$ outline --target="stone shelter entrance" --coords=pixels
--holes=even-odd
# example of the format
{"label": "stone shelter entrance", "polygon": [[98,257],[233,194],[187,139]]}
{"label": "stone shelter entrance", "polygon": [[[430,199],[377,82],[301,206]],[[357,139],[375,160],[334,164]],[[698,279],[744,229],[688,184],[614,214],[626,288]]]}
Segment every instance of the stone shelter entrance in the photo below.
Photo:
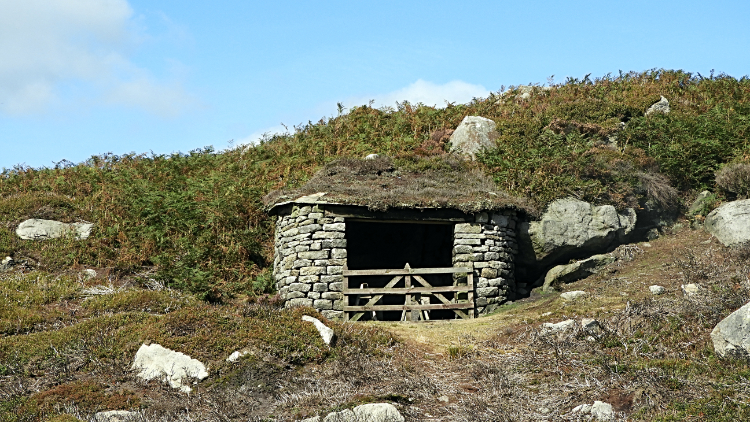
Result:
{"label": "stone shelter entrance", "polygon": [[[389,199],[401,206],[381,207],[376,190],[368,195],[352,195],[350,185],[344,194],[336,192],[336,184],[326,180],[328,191],[306,194],[305,190],[273,196],[268,201],[268,211],[276,216],[274,275],[279,294],[288,306],[312,306],[329,319],[356,320],[426,321],[435,319],[471,318],[491,312],[500,304],[512,298],[515,289],[514,256],[519,251],[516,242],[516,222],[519,214],[525,210],[503,196],[502,201],[493,201],[494,192],[470,192],[470,198],[458,198],[456,203],[437,203],[433,199],[429,205],[413,206],[403,199],[415,199],[414,189],[408,192],[409,198],[389,192]],[[361,175],[367,183],[378,183],[378,188],[394,180],[384,178],[376,163],[374,173]],[[469,202],[473,209],[461,206]],[[349,182],[357,177],[346,175]],[[315,176],[308,184],[314,186]]]}

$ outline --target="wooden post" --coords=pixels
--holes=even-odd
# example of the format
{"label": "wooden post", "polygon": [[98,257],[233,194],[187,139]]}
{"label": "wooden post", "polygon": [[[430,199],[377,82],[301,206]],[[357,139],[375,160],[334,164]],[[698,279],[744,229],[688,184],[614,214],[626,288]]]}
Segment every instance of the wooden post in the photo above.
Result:
{"label": "wooden post", "polygon": [[473,271],[468,274],[467,278],[468,290],[468,301],[471,306],[468,311],[469,315],[469,318],[475,318],[474,291],[474,285],[473,280],[474,276]]}
{"label": "wooden post", "polygon": [[[418,320],[418,314],[415,315],[415,313],[412,309],[407,311],[409,321],[414,321]],[[405,288],[410,289],[412,286],[411,279],[411,275],[405,275]],[[409,306],[412,305],[413,298],[411,294],[405,294],[405,305]],[[410,265],[407,263],[404,268],[407,270],[411,269]]]}
{"label": "wooden post", "polygon": [[[342,295],[343,293],[343,305],[348,307],[349,303],[349,297],[347,294],[349,290],[348,283],[348,276],[344,275],[343,278]],[[350,313],[348,311],[344,311],[344,321],[349,321],[350,317]],[[343,267],[344,273],[345,275],[348,268],[346,262]]]}

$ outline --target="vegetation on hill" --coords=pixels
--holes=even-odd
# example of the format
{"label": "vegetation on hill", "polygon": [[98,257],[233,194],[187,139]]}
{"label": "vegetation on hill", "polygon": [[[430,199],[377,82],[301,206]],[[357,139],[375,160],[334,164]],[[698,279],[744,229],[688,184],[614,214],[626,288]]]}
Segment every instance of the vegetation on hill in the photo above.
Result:
{"label": "vegetation on hill", "polygon": [[[722,188],[714,183],[714,172],[727,163],[747,164],[750,159],[750,79],[718,75],[705,76],[679,71],[654,70],[569,80],[546,88],[535,87],[526,99],[516,87],[467,104],[437,108],[400,102],[396,108],[356,107],[343,114],[297,127],[292,134],[271,136],[256,146],[219,152],[207,147],[184,154],[160,155],[135,154],[95,156],[81,164],[62,162],[54,168],[17,168],[4,170],[0,178],[0,254],[51,270],[86,267],[106,269],[113,275],[141,274],[143,279],[155,278],[172,287],[191,291],[210,301],[222,301],[235,294],[254,294],[272,291],[270,268],[273,222],[264,211],[262,197],[278,188],[298,188],[319,169],[333,159],[376,153],[394,158],[395,164],[429,171],[430,156],[442,156],[447,149],[445,131],[455,128],[466,115],[479,115],[497,122],[498,149],[479,155],[477,167],[492,178],[500,191],[525,199],[539,209],[554,199],[571,195],[596,203],[610,203],[618,207],[637,206],[652,197],[668,207],[676,202],[675,187],[684,195],[697,190]],[[85,241],[60,240],[43,242],[20,241],[12,231],[25,218],[50,218],[68,222],[82,220],[97,224],[92,236]],[[644,116],[644,111],[663,95],[669,99],[672,113]],[[617,135],[617,148],[607,148],[607,137]]]}

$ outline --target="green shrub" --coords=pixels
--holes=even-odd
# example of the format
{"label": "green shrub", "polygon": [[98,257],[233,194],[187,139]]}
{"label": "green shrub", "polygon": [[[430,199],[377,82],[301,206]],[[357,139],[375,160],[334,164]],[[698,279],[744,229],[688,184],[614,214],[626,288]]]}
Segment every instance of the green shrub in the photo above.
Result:
{"label": "green shrub", "polygon": [[720,170],[716,172],[715,180],[718,187],[742,199],[750,197],[750,163],[746,162],[736,162],[722,166]]}

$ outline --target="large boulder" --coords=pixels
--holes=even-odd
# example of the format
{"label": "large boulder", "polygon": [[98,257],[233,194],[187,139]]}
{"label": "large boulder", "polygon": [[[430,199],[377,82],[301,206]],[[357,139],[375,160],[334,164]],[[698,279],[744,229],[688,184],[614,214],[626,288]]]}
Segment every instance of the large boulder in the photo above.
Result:
{"label": "large boulder", "polygon": [[544,266],[563,261],[584,256],[589,256],[607,251],[626,241],[635,227],[637,218],[634,210],[630,208],[619,214],[612,205],[596,206],[574,198],[566,198],[552,202],[539,221],[532,221],[528,226],[528,235],[536,262]]}
{"label": "large boulder", "polygon": [[483,150],[496,148],[496,142],[497,134],[495,130],[496,125],[494,121],[480,116],[466,116],[453,133],[450,138],[450,151],[459,153],[468,156],[473,160],[476,154]]}
{"label": "large boulder", "polygon": [[717,208],[707,215],[704,225],[704,228],[726,246],[736,246],[750,241],[750,199],[728,202]]}
{"label": "large boulder", "polygon": [[597,273],[605,266],[615,261],[615,257],[609,254],[601,254],[567,265],[559,265],[548,271],[544,279],[543,290],[548,291],[552,290],[555,286],[576,281]]}
{"label": "large boulder", "polygon": [[27,240],[42,240],[58,238],[68,235],[74,236],[76,239],[80,240],[88,238],[93,227],[92,223],[64,223],[52,220],[34,219],[28,219],[19,224],[16,230],[16,234],[22,239]]}
{"label": "large boulder", "polygon": [[748,303],[718,323],[711,333],[711,337],[715,351],[720,357],[737,358],[741,358],[746,359],[750,358],[750,303]]}
{"label": "large boulder", "polygon": [[168,383],[173,388],[178,388],[184,392],[190,392],[191,388],[187,384],[190,378],[200,380],[204,379],[209,376],[207,369],[203,363],[184,354],[163,347],[157,344],[145,345],[144,343],[137,352],[133,363],[131,369],[138,370],[138,377],[145,380],[150,380],[156,378]]}
{"label": "large boulder", "polygon": [[670,108],[669,101],[664,96],[660,96],[660,100],[649,107],[645,113],[645,116],[648,116],[652,114],[657,113],[667,114],[670,112]]}

